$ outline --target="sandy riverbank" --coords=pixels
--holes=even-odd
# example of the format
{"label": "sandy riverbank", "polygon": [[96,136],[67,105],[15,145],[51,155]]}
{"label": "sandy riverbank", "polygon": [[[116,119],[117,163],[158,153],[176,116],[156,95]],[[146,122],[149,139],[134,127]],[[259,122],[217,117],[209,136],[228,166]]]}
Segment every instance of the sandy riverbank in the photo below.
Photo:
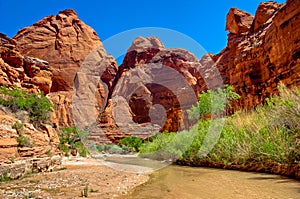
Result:
{"label": "sandy riverbank", "polygon": [[135,187],[145,182],[149,179],[149,175],[144,172],[126,172],[125,169],[114,169],[104,164],[104,162],[97,159],[78,158],[76,159],[64,159],[61,168],[52,172],[46,173],[31,174],[24,178],[3,183],[0,184],[0,198],[6,199],[13,198],[49,198],[82,198],[82,193],[86,186],[88,188],[88,198],[115,198],[124,194]]}

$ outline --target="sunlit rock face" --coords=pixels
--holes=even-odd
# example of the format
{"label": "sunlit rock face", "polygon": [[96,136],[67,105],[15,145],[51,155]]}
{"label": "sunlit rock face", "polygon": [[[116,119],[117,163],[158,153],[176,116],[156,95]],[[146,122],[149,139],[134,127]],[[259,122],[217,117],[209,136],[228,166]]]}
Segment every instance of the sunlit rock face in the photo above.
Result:
{"label": "sunlit rock face", "polygon": [[235,90],[241,95],[241,99],[233,105],[237,109],[247,109],[252,108],[263,102],[265,98],[277,93],[277,87],[280,81],[289,87],[300,85],[300,67],[299,63],[300,43],[300,33],[299,29],[300,21],[300,2],[296,0],[292,0],[284,4],[278,4],[274,2],[266,2],[260,4],[253,19],[253,23],[249,25],[250,19],[250,15],[240,11],[237,12],[236,9],[230,10],[227,19],[226,29],[229,31],[227,47],[218,54],[213,57],[224,79],[224,83],[234,86]]}
{"label": "sunlit rock face", "polygon": [[55,105],[55,112],[53,116],[53,122],[59,126],[70,126],[77,125],[84,127],[94,123],[90,137],[97,142],[115,142],[124,136],[135,135],[145,138],[153,132],[166,131],[177,131],[187,128],[192,125],[187,119],[186,110],[198,100],[197,95],[203,91],[224,86],[224,84],[232,85],[237,93],[241,95],[241,99],[233,104],[234,109],[250,109],[262,103],[266,97],[277,93],[277,86],[281,82],[289,87],[299,86],[300,82],[299,52],[300,46],[299,24],[300,2],[296,0],[290,0],[285,4],[280,4],[273,2],[264,2],[260,4],[254,16],[236,8],[230,9],[226,18],[226,29],[229,33],[227,46],[218,54],[214,55],[209,53],[205,55],[199,60],[191,53],[183,49],[171,49],[165,48],[162,42],[157,37],[139,37],[134,40],[126,53],[122,64],[118,66],[114,58],[106,53],[102,43],[93,29],[82,22],[73,10],[65,10],[54,16],[46,17],[31,26],[20,30],[13,40],[2,39],[6,46],[1,48],[2,52],[10,49],[11,54],[2,57],[2,70],[6,70],[6,64],[13,64],[15,69],[0,80],[1,84],[11,84],[16,81],[23,87],[42,90],[49,95]]}
{"label": "sunlit rock face", "polygon": [[[80,107],[74,108],[76,117],[75,119],[81,120],[88,115],[98,115],[100,109],[104,109],[107,103],[107,99],[112,91],[114,78],[118,69],[117,65],[113,57],[107,55],[99,38],[95,31],[78,18],[77,13],[73,10],[65,10],[60,12],[55,16],[47,16],[31,26],[21,29],[14,37],[17,43],[18,50],[25,55],[32,56],[45,60],[49,63],[49,67],[53,73],[50,97],[56,108],[52,118],[53,122],[60,126],[71,126],[75,125],[72,103],[73,97],[82,104],[92,101],[93,106],[92,113],[83,115],[77,114]],[[87,96],[91,99],[86,99],[85,93],[88,83],[92,80],[84,74],[91,72],[95,75],[99,76],[96,88],[93,92],[93,96]],[[90,70],[84,69],[80,71],[84,63],[87,64],[88,57],[93,57],[93,62],[90,67]],[[96,69],[98,62],[102,64],[98,68],[102,68],[102,71],[91,71]],[[74,88],[80,88],[76,89],[76,93],[73,93]]]}

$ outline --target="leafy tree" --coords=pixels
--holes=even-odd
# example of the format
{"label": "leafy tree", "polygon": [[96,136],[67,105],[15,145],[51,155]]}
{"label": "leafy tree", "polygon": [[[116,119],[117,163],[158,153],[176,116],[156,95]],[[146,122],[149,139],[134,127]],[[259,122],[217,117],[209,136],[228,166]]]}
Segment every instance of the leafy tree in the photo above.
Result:
{"label": "leafy tree", "polygon": [[237,93],[233,92],[234,88],[231,86],[226,85],[225,88],[219,88],[215,90],[208,90],[205,92],[203,92],[198,95],[199,99],[196,106],[193,106],[188,112],[190,120],[191,119],[197,119],[198,117],[203,120],[204,115],[209,114],[215,114],[219,112],[227,110],[226,109],[226,107],[230,107],[231,105],[230,103],[234,100],[238,100],[240,97]]}
{"label": "leafy tree", "polygon": [[135,136],[130,136],[132,137],[126,137],[120,140],[119,143],[123,149],[126,149],[130,151],[139,151],[139,147],[140,148],[142,144],[142,140],[139,138]]}

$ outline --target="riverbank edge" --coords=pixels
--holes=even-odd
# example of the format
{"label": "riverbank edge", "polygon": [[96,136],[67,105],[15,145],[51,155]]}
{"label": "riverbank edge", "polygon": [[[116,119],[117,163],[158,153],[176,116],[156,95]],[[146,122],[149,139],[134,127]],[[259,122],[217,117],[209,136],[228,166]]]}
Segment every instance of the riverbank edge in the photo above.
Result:
{"label": "riverbank edge", "polygon": [[249,172],[257,172],[262,173],[275,174],[284,176],[296,179],[300,179],[300,163],[296,164],[281,164],[277,162],[272,161],[264,162],[266,163],[256,162],[252,162],[244,164],[237,164],[233,163],[229,164],[225,164],[217,162],[213,162],[206,160],[192,160],[180,159],[175,161],[176,166],[177,165],[183,166],[200,167],[204,167],[215,168],[231,170],[235,170]]}

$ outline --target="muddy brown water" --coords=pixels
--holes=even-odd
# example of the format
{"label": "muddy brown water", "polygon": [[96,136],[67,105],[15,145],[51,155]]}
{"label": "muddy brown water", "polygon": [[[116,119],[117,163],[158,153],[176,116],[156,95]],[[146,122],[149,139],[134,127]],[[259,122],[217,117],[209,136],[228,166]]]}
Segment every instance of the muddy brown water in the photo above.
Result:
{"label": "muddy brown water", "polygon": [[207,168],[186,167],[171,165],[153,172],[149,181],[144,184],[139,186],[129,193],[121,198],[126,199],[197,199],[275,199],[300,199],[300,181],[277,175],[263,174],[261,173],[245,172]]}

